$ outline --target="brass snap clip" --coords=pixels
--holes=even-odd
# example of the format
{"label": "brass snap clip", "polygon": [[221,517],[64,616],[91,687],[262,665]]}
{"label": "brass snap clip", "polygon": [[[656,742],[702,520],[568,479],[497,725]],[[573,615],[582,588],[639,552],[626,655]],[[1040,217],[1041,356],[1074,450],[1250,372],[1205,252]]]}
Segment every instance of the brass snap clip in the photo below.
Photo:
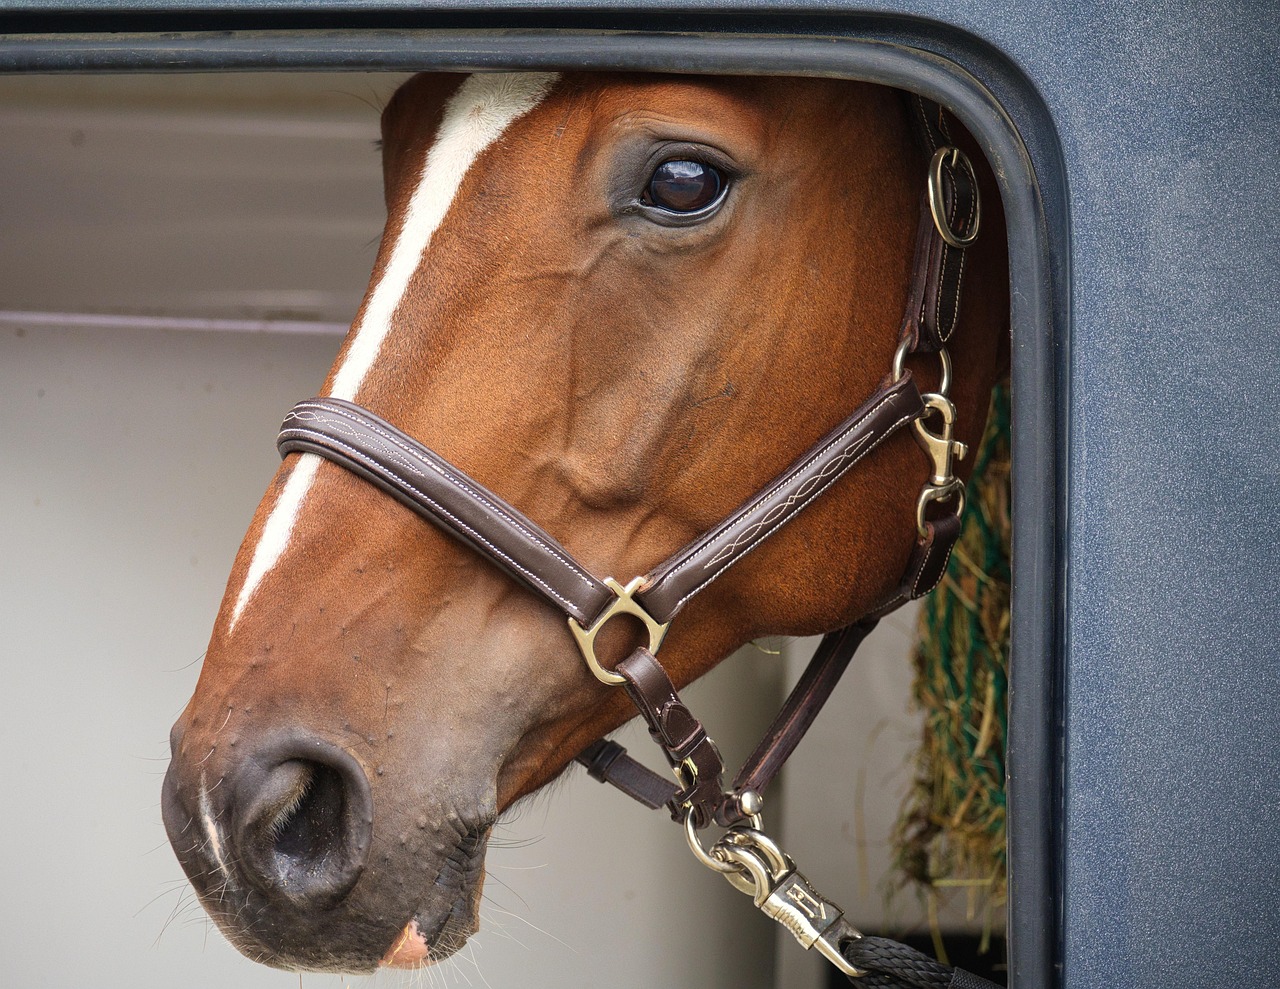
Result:
{"label": "brass snap clip", "polygon": [[[930,393],[922,396],[925,412],[911,423],[917,440],[929,459],[932,472],[920,495],[917,505],[917,526],[920,536],[926,536],[926,510],[931,503],[957,498],[956,515],[962,514],[964,506],[964,484],[953,474],[953,461],[963,459],[967,452],[967,445],[954,439],[955,405],[943,395]],[[940,432],[932,432],[926,423],[936,413],[942,422]]]}
{"label": "brass snap clip", "polygon": [[[927,187],[929,207],[935,227],[945,243],[956,248],[965,248],[973,244],[978,236],[981,216],[980,199],[976,175],[969,159],[957,146],[942,146],[935,151],[930,163]],[[972,225],[966,234],[958,234],[951,226],[946,214],[946,204],[944,190],[944,165],[954,171],[962,169],[967,172],[973,191]]]}
{"label": "brass snap clip", "polygon": [[625,677],[604,668],[600,663],[595,652],[595,640],[601,628],[612,618],[620,614],[628,614],[639,619],[645,627],[648,634],[648,651],[656,654],[664,638],[670,623],[659,623],[633,598],[644,582],[644,577],[639,576],[632,579],[625,587],[610,576],[603,581],[615,594],[615,598],[588,628],[584,628],[573,616],[568,619],[569,627],[590,670],[601,682],[612,685],[619,685],[625,682]]}
{"label": "brass snap clip", "polygon": [[[932,471],[928,484],[935,486],[946,486],[955,480],[953,472],[953,460],[962,460],[967,453],[967,445],[954,439],[954,430],[956,415],[955,405],[943,395],[930,393],[923,396],[924,413],[911,422],[918,442],[929,458]],[[936,412],[941,418],[941,431],[937,433],[931,432],[925,422]]]}

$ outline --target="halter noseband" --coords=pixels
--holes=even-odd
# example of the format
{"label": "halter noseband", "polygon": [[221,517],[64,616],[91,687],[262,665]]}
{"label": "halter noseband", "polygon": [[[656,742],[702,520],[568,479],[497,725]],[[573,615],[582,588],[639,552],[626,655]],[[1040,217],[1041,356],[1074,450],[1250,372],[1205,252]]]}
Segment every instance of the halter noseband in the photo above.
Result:
{"label": "halter noseband", "polygon": [[[624,686],[673,769],[678,785],[641,766],[613,741],[597,741],[577,757],[593,777],[612,783],[651,808],[668,807],[675,819],[684,821],[695,855],[757,898],[757,905],[790,928],[807,948],[815,945],[849,975],[857,972],[841,957],[835,940],[839,911],[826,900],[836,919],[820,930],[796,912],[795,904],[821,900],[779,848],[758,830],[763,791],[811,724],[861,642],[885,613],[934,589],[960,532],[965,489],[951,467],[966,451],[952,436],[956,410],[948,397],[951,369],[946,346],[957,324],[965,251],[977,235],[980,215],[978,186],[971,162],[951,141],[943,108],[917,96],[911,98],[916,128],[931,158],[917,233],[912,280],[891,373],[867,401],[783,472],[720,523],[648,573],[625,584],[595,577],[536,523],[419,442],[354,403],[328,397],[299,402],[286,416],[276,443],[282,456],[295,452],[316,453],[364,477],[490,561],[564,613],[588,667],[602,682]],[[917,537],[905,572],[895,592],[868,616],[826,636],[769,731],[726,790],[722,782],[724,766],[714,742],[681,700],[655,656],[671,621],[691,599],[823,493],[870,452],[909,422],[929,459],[930,473],[917,502]],[[600,629],[618,613],[636,616],[647,629],[648,643],[609,671],[598,660],[593,644]],[[904,363],[908,355],[934,352],[943,365],[938,391],[922,394]],[[733,829],[707,853],[698,843],[695,831],[714,822]],[[844,923],[839,937],[858,936]],[[934,417],[942,424],[936,433],[926,423]]]}

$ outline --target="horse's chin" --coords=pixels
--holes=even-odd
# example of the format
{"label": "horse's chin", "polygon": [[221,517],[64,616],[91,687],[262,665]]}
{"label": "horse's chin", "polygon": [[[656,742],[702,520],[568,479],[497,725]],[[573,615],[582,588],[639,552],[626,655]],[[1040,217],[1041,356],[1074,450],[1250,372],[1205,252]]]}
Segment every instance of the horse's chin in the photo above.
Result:
{"label": "horse's chin", "polygon": [[379,963],[379,967],[409,969],[429,966],[439,959],[432,953],[425,937],[421,932],[417,919],[413,919],[405,927],[397,940]]}
{"label": "horse's chin", "polygon": [[[452,904],[442,916],[428,908],[421,909],[410,919],[386,953],[378,963],[379,967],[405,969],[422,968],[441,962],[459,950],[478,929],[478,907],[483,879],[458,891]],[[437,887],[432,892],[437,898],[442,891]]]}
{"label": "horse's chin", "polygon": [[462,925],[455,923],[455,914],[462,905],[461,900],[441,928],[432,937],[423,933],[424,920],[415,917],[408,923],[379,963],[379,968],[411,969],[422,968],[441,962],[459,950],[475,929],[464,930]]}

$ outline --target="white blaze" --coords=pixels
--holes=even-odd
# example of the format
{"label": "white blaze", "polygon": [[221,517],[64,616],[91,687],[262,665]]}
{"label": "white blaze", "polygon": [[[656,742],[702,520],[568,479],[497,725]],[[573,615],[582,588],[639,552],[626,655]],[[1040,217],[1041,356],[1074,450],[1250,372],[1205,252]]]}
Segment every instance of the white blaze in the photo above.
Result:
{"label": "white blaze", "polygon": [[235,605],[228,631],[233,629],[249,599],[264,576],[272,569],[283,553],[288,544],[305,495],[313,480],[321,458],[314,454],[302,454],[296,462],[282,491],[264,525]]}
{"label": "white blaze", "polygon": [[[538,104],[558,77],[556,73],[505,73],[469,75],[447,103],[437,135],[427,154],[422,170],[388,261],[363,310],[330,394],[353,402],[391,327],[392,319],[434,235],[444,219],[471,163],[515,121]],[[286,551],[299,513],[321,458],[313,454],[301,454],[264,526],[232,614],[229,631],[233,629],[254,591]]]}
{"label": "white blaze", "polygon": [[509,73],[468,76],[448,103],[435,141],[430,149],[389,262],[366,305],[350,347],[334,381],[331,396],[353,401],[390,328],[392,318],[436,230],[443,220],[471,163],[516,120],[538,104],[557,76],[549,73]]}

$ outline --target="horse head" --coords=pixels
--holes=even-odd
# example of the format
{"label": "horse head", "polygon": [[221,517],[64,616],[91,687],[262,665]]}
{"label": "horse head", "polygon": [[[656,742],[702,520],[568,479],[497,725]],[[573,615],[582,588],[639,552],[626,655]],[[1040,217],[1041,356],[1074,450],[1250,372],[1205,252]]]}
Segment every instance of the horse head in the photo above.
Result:
{"label": "horse head", "polygon": [[[896,92],[837,80],[525,74],[414,77],[383,112],[383,161],[388,217],[370,287],[321,394],[353,400],[425,443],[540,524],[595,575],[641,574],[729,514],[858,405],[888,374],[906,299],[925,163]],[[558,775],[579,751],[632,716],[626,698],[589,675],[560,613],[359,477],[310,453],[287,456],[258,509],[235,562],[194,696],[174,727],[162,809],[173,846],[202,901],[229,939],[249,956],[276,966],[350,971],[439,960],[476,929],[486,838],[499,813]],[[928,468],[905,431],[885,442],[778,534],[688,604],[663,644],[662,662],[678,686],[697,678],[742,643],[763,634],[807,635],[836,628],[871,610],[892,589],[914,543],[916,498]],[[992,214],[974,258],[953,357],[959,438],[977,439],[990,390],[1007,362],[1005,244]],[[621,657],[636,632],[615,621],[603,631],[600,650]]]}

